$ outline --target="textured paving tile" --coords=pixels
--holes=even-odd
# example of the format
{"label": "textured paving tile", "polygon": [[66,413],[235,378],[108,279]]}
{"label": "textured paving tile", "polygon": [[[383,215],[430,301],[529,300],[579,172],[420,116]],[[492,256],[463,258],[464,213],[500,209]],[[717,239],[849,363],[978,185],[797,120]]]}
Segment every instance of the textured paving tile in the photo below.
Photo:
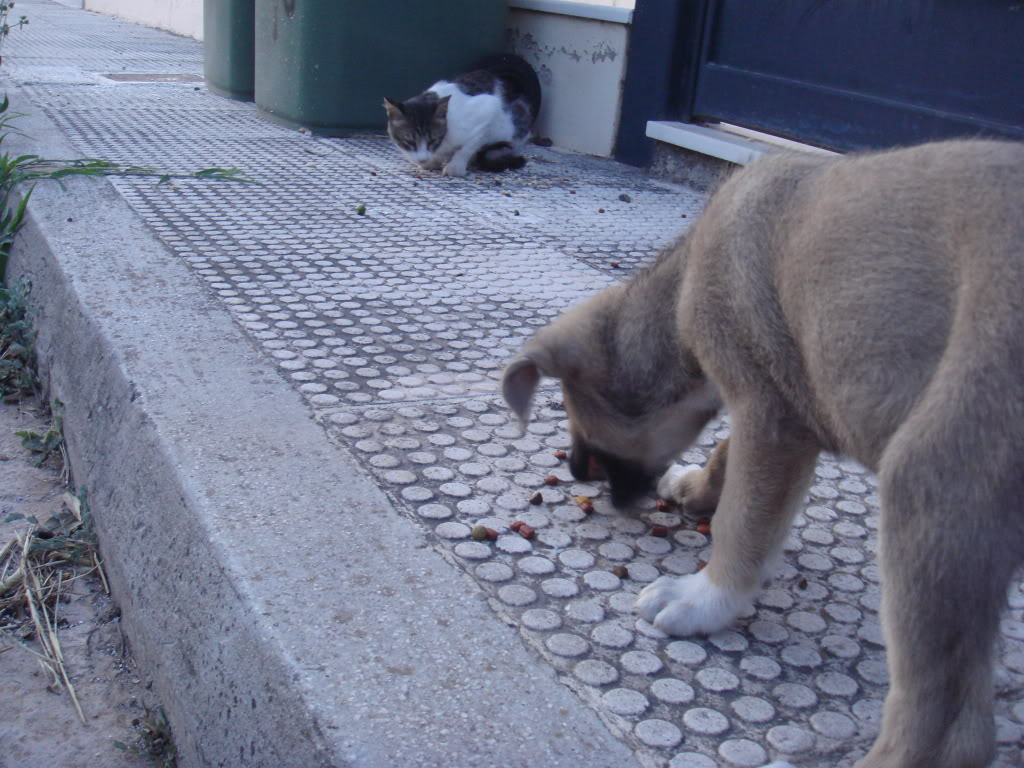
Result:
{"label": "textured paving tile", "polygon": [[[709,541],[681,514],[657,511],[649,498],[631,515],[613,511],[601,486],[574,482],[557,452],[568,448],[566,417],[553,386],[540,392],[535,422],[522,434],[497,394],[496,381],[508,354],[570,304],[626,276],[681,232],[704,204],[701,196],[609,162],[537,149],[523,172],[445,179],[410,168],[382,138],[317,139],[260,120],[253,106],[222,100],[189,84],[105,84],[91,75],[105,71],[200,72],[200,47],[193,42],[90,16],[74,34],[62,29],[63,10],[9,41],[18,77],[33,82],[33,98],[86,155],[186,172],[207,166],[239,167],[260,185],[117,180],[124,198],[235,318],[254,343],[305,398],[325,430],[353,451],[394,501],[395,511],[418,520],[437,549],[475,581],[494,609],[650,765],[692,768],[759,765],[770,759],[791,758],[805,766],[849,766],[876,734],[887,678],[879,621],[876,481],[858,465],[824,456],[805,507],[786,543],[785,561],[754,607],[730,630],[708,638],[671,639],[631,613],[635,593],[662,574],[691,574],[709,555]],[[1019,765],[1024,715],[1024,590],[1017,584],[1001,631],[998,683],[1000,766]],[[712,424],[682,461],[701,464],[729,426],[725,419]],[[476,525],[494,529],[496,540],[473,538]],[[518,520],[536,531],[527,539],[511,528]],[[576,496],[593,499],[593,513],[583,512]],[[667,537],[650,535],[655,524],[670,529]]]}

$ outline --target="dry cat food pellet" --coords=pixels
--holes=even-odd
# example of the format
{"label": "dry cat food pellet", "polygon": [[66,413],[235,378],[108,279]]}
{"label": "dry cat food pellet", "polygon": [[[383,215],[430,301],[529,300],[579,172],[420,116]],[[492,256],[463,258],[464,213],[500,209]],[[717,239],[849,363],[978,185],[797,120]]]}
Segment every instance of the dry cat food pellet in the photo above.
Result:
{"label": "dry cat food pellet", "polygon": [[549,486],[553,486],[557,485],[560,481],[558,477],[554,475],[550,475],[544,478],[544,483]]}
{"label": "dry cat food pellet", "polygon": [[510,528],[513,532],[518,532],[525,523],[520,520],[518,520],[511,523]]}
{"label": "dry cat food pellet", "polygon": [[536,491],[529,499],[529,503],[536,505],[540,505],[543,501],[543,497],[540,491]]}
{"label": "dry cat food pellet", "polygon": [[669,535],[669,531],[667,527],[662,525],[656,525],[651,528],[650,534],[651,536],[660,537],[666,537]]}
{"label": "dry cat food pellet", "polygon": [[701,534],[706,536],[711,534],[711,528],[710,519],[706,518],[701,518],[697,523],[696,527],[696,531]]}
{"label": "dry cat food pellet", "polygon": [[626,566],[622,565],[616,565],[610,570],[614,575],[621,579],[625,579],[628,578],[628,570]]}
{"label": "dry cat food pellet", "polygon": [[586,496],[574,496],[574,500],[584,513],[591,514],[594,510],[592,500]]}
{"label": "dry cat food pellet", "polygon": [[662,498],[657,498],[655,506],[657,511],[663,512],[669,509],[671,505],[668,501]]}
{"label": "dry cat food pellet", "polygon": [[798,583],[798,588],[802,590],[803,590],[807,589],[808,585],[807,579],[805,578],[801,578]]}
{"label": "dry cat food pellet", "polygon": [[519,527],[517,531],[519,535],[525,539],[530,539],[534,537],[535,533],[535,529],[532,527],[524,523]]}
{"label": "dry cat food pellet", "polygon": [[702,570],[706,567],[707,563],[703,561],[699,561],[697,565],[696,570],[698,572]]}
{"label": "dry cat food pellet", "polygon": [[559,459],[566,459],[568,455],[566,451],[562,450],[558,450],[553,453],[553,456]]}
{"label": "dry cat food pellet", "polygon": [[471,530],[471,537],[478,541],[490,540],[493,541],[498,538],[498,534],[495,529],[480,525],[476,525]]}

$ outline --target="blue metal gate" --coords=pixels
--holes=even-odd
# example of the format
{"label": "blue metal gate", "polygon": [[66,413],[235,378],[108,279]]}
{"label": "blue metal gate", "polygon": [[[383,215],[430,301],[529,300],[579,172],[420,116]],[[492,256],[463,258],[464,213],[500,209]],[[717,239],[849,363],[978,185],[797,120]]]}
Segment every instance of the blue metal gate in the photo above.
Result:
{"label": "blue metal gate", "polygon": [[[628,151],[639,120],[625,110],[646,109],[644,120],[723,121],[838,150],[893,146],[955,136],[997,136],[1024,139],[1024,0],[638,0],[634,21],[620,145]],[[669,72],[660,83],[651,73],[656,67]]]}

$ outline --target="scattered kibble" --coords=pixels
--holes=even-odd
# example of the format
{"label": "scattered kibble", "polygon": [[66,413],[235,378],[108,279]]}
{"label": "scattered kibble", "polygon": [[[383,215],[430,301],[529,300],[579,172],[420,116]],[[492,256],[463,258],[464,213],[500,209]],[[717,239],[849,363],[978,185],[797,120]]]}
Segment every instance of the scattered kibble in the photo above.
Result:
{"label": "scattered kibble", "polygon": [[366,211],[366,206],[362,204],[361,204],[356,207],[355,212],[359,215],[365,215]]}
{"label": "scattered kibble", "polygon": [[627,194],[625,193],[621,193],[618,198],[619,200],[627,203],[631,202],[631,197]]}
{"label": "scattered kibble", "polygon": [[471,537],[477,541],[483,541],[488,539],[487,528],[481,525],[476,525],[471,530]]}
{"label": "scattered kibble", "polygon": [[535,505],[539,505],[543,503],[543,497],[540,491],[536,491],[529,499],[529,503]]}
{"label": "scattered kibble", "polygon": [[518,528],[517,533],[525,539],[532,539],[535,534],[535,529],[524,523]]}
{"label": "scattered kibble", "polygon": [[801,578],[797,585],[800,590],[804,590],[808,588],[808,583],[806,578]]}
{"label": "scattered kibble", "polygon": [[662,512],[667,511],[671,507],[670,503],[666,500],[660,497],[656,499],[655,506],[657,511]]}
{"label": "scattered kibble", "polygon": [[623,565],[616,565],[610,570],[614,575],[621,579],[625,579],[629,576],[627,567]]}
{"label": "scattered kibble", "polygon": [[556,475],[550,475],[544,478],[544,483],[549,486],[554,486],[559,484],[560,480]]}
{"label": "scattered kibble", "polygon": [[371,169],[370,174],[370,175],[375,176],[377,176],[378,175],[376,171],[372,171]]}
{"label": "scattered kibble", "polygon": [[610,262],[610,266],[613,268],[617,268],[616,269],[620,267],[620,264],[617,262]]}
{"label": "scattered kibble", "polygon": [[697,522],[696,527],[696,531],[701,534],[706,536],[711,534],[711,523],[709,518],[700,518]]}
{"label": "scattered kibble", "polygon": [[698,572],[702,570],[706,567],[707,563],[703,561],[699,561],[697,565],[696,570]]}
{"label": "scattered kibble", "polygon": [[669,530],[666,526],[660,525],[656,525],[651,528],[650,535],[663,538],[669,536]]}
{"label": "scattered kibble", "polygon": [[520,212],[519,211],[514,209],[513,213],[514,213],[515,216],[519,216],[520,214]]}
{"label": "scattered kibble", "polygon": [[522,520],[517,520],[510,525],[510,529],[514,532],[518,532],[519,530],[525,524]]}
{"label": "scattered kibble", "polygon": [[606,209],[600,208],[598,209],[598,213],[604,213]]}
{"label": "scattered kibble", "polygon": [[564,461],[568,456],[567,452],[563,450],[558,450],[553,453],[554,457]]}
{"label": "scattered kibble", "polygon": [[682,215],[681,213],[681,218],[687,218],[687,214],[683,213]]}

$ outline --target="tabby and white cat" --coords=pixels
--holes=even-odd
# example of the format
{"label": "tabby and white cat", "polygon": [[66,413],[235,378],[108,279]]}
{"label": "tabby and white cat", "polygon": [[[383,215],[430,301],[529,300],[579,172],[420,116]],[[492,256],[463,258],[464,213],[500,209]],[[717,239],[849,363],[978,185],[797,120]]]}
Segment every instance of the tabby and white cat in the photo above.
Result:
{"label": "tabby and white cat", "polygon": [[450,81],[440,80],[420,95],[401,102],[385,98],[384,103],[388,118],[388,134],[396,146],[412,163],[426,170],[441,170],[446,176],[464,176],[470,167],[481,170],[497,171],[521,167],[526,163],[521,150],[529,137],[540,107],[541,89],[536,73],[526,61],[512,53],[485,58],[472,70]]}

